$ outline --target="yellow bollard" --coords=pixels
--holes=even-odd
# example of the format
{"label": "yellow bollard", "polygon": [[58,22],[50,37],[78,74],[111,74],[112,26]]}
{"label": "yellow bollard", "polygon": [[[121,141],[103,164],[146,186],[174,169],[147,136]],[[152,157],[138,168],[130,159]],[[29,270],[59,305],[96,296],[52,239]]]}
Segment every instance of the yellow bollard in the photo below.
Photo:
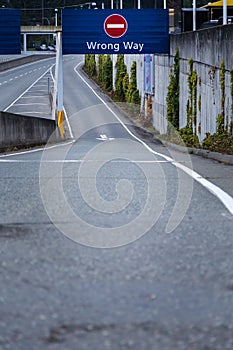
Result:
{"label": "yellow bollard", "polygon": [[58,126],[61,138],[63,139],[65,138],[64,123],[64,111],[62,110],[58,111],[57,112],[57,118]]}

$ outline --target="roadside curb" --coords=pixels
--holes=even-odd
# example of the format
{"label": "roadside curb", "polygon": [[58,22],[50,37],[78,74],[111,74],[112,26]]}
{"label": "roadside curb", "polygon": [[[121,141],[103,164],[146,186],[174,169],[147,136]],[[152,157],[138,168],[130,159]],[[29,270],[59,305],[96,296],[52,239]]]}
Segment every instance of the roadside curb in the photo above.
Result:
{"label": "roadside curb", "polygon": [[187,153],[196,155],[201,157],[218,161],[227,165],[233,165],[233,155],[225,154],[208,150],[195,148],[187,147],[183,146],[164,140],[158,136],[155,136],[151,131],[144,127],[139,123],[137,122],[131,117],[123,110],[116,103],[110,99],[113,103],[117,109],[123,112],[124,116],[131,121],[133,125],[140,129],[143,133],[150,137],[152,142],[158,144],[162,144],[167,147],[183,153]]}
{"label": "roadside curb", "polygon": [[154,135],[154,133],[149,130],[136,121],[125,111],[115,102],[110,98],[93,79],[92,80],[82,68],[81,71],[94,85],[94,87],[103,93],[109,102],[113,104],[115,108],[123,114],[125,118],[126,118],[137,128],[145,135],[151,139],[151,142],[158,144],[161,144],[167,147],[183,153],[187,153],[196,155],[205,158],[215,160],[221,163],[228,165],[233,165],[233,155],[225,154],[208,150],[194,148],[182,146],[177,144],[166,141],[159,137]]}

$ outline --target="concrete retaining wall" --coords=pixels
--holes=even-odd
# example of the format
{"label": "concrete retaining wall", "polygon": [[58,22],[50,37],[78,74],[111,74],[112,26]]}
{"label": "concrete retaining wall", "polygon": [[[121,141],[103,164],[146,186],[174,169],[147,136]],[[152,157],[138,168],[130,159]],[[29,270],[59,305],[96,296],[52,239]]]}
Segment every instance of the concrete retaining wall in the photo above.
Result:
{"label": "concrete retaining wall", "polygon": [[[220,69],[221,61],[224,62],[226,71],[225,76],[225,124],[233,120],[232,110],[233,102],[231,94],[230,69],[233,69],[233,25],[227,25],[225,26],[220,26],[194,32],[188,32],[170,36],[170,55],[155,55],[155,93],[153,97],[153,123],[156,129],[162,134],[166,132],[167,126],[167,121],[166,117],[167,109],[166,102],[167,90],[169,82],[170,67],[174,65],[174,58],[177,48],[179,49],[180,63],[180,99],[179,103],[180,109],[180,117],[179,115],[180,128],[186,126],[187,120],[187,103],[189,96],[188,85],[189,59],[192,58],[193,62],[193,69],[196,70],[198,76],[197,93],[197,100],[201,101],[197,107],[197,131],[200,142],[204,139],[207,133],[212,134],[216,132],[216,119],[221,112],[221,104]],[[127,55],[125,61],[129,73],[133,60],[137,61],[137,70],[138,88],[142,97],[144,97],[143,82],[143,56]]]}
{"label": "concrete retaining wall", "polygon": [[180,52],[180,57],[187,60],[192,56],[193,61],[208,65],[213,66],[219,67],[222,59],[225,64],[226,69],[228,70],[232,69],[233,63],[233,25],[228,25],[224,26],[218,26],[203,30],[199,30],[194,32],[188,32],[177,35],[170,35],[170,52],[171,56],[175,55],[177,47],[179,48]]}
{"label": "concrete retaining wall", "polygon": [[[0,148],[3,149],[13,147],[34,146],[47,143],[50,137],[54,132],[56,128],[55,121],[42,118],[30,117],[4,112],[0,112]],[[55,135],[51,141],[59,141],[59,136]]]}

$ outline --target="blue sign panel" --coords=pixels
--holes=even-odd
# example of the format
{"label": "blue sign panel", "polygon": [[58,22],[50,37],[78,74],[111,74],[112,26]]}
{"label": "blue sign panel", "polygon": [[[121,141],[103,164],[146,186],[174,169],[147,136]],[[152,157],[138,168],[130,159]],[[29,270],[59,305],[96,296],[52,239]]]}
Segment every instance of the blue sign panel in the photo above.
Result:
{"label": "blue sign panel", "polygon": [[0,54],[20,54],[21,52],[21,47],[20,26],[20,10],[10,9],[0,9]]}
{"label": "blue sign panel", "polygon": [[153,95],[154,93],[154,62],[153,57],[155,57],[151,54],[145,54],[144,57],[144,89],[145,93]]}
{"label": "blue sign panel", "polygon": [[169,53],[169,17],[168,10],[160,9],[143,9],[139,10],[135,9],[117,10],[85,10],[63,9],[62,14],[63,50],[63,54],[124,54]]}

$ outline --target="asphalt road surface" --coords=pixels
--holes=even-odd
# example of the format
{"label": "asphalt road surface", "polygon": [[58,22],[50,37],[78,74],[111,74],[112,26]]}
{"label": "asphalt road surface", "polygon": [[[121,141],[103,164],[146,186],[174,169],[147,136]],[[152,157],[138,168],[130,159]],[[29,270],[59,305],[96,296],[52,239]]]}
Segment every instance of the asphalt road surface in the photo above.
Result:
{"label": "asphalt road surface", "polygon": [[32,116],[50,119],[51,117],[51,105],[49,97],[50,92],[52,91],[53,85],[52,69],[55,63],[55,58],[51,58],[17,67],[7,71],[0,72],[0,110],[28,116]]}
{"label": "asphalt road surface", "polygon": [[[161,144],[153,142],[139,131],[86,77],[81,71],[81,57],[70,56],[64,63],[64,102],[69,121],[70,140],[60,145],[49,145],[44,149],[27,150],[0,156],[0,287],[0,350],[36,350],[40,349],[73,350],[128,350],[232,350],[233,342],[233,168],[213,161],[169,150]],[[2,106],[5,98],[1,94],[0,101]]]}

